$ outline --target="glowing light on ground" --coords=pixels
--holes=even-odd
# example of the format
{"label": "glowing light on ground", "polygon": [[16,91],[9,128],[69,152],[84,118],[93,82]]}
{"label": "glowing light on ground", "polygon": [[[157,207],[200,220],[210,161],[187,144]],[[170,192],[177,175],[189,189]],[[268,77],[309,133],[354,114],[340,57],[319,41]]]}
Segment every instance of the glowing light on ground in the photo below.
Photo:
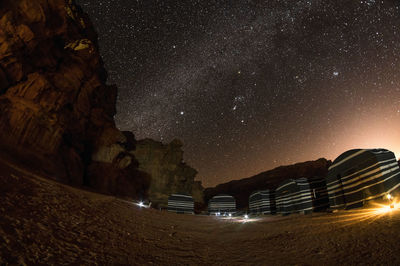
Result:
{"label": "glowing light on ground", "polygon": [[372,223],[378,219],[389,216],[389,217],[394,213],[399,211],[400,207],[400,202],[393,199],[393,197],[390,197],[392,202],[388,201],[384,203],[379,203],[373,202],[369,203],[369,207],[354,210],[344,211],[338,215],[334,223],[343,223],[344,226],[350,225],[363,222]]}
{"label": "glowing light on ground", "polygon": [[232,214],[228,214],[228,216],[220,216],[219,215],[218,220],[222,221],[238,223],[246,223],[260,221],[264,218],[259,217],[255,218],[251,218],[246,214],[242,216],[232,216]]}
{"label": "glowing light on ground", "polygon": [[139,207],[142,208],[149,208],[151,205],[152,204],[148,205],[144,204],[144,202],[142,201],[138,201],[140,202],[135,202],[134,204]]}

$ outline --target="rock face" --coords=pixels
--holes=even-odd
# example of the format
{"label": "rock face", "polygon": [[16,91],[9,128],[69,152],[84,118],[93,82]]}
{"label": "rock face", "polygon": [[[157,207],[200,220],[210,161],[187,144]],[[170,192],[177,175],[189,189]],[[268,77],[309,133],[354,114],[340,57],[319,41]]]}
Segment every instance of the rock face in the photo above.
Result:
{"label": "rock face", "polygon": [[215,195],[220,194],[228,194],[235,197],[238,208],[244,208],[248,207],[248,198],[251,193],[258,190],[269,189],[274,189],[283,181],[290,178],[295,179],[303,177],[326,176],[328,169],[332,162],[322,158],[315,161],[310,161],[287,166],[281,166],[276,168],[245,179],[231,181],[227,183],[221,184],[213,188],[205,188],[204,195],[206,202]]}
{"label": "rock face", "polygon": [[143,194],[149,183],[148,177],[137,170],[137,163],[131,153],[135,146],[133,135],[116,130],[113,118],[116,111],[115,107],[117,91],[116,86],[106,86],[107,75],[100,56],[97,41],[97,36],[88,18],[73,0],[1,0],[0,5],[0,141],[2,152],[26,162],[31,168],[44,170],[47,175],[65,183],[80,185],[86,184],[104,192],[130,196]]}
{"label": "rock face", "polygon": [[139,163],[139,169],[151,176],[151,181],[149,191],[149,200],[158,207],[166,207],[169,195],[173,193],[180,193],[190,195],[192,195],[195,201],[199,203],[203,203],[203,189],[199,181],[194,181],[197,171],[183,162],[183,158],[182,143],[178,140],[174,140],[170,143],[166,145],[150,139],[145,139],[137,142],[136,149],[132,152]]}

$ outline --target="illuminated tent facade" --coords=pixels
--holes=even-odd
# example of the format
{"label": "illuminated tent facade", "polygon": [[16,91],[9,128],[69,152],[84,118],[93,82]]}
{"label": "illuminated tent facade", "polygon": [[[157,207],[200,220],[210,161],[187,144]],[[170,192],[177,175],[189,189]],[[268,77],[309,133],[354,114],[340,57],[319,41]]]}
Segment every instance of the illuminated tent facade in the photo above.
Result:
{"label": "illuminated tent facade", "polygon": [[315,212],[326,211],[329,207],[329,198],[327,190],[326,179],[323,177],[310,177],[312,178],[308,178],[308,180],[311,192],[312,201],[313,207],[313,211]]}
{"label": "illuminated tent facade", "polygon": [[364,202],[370,200],[385,196],[386,194],[395,192],[400,185],[400,172],[398,163],[393,152],[383,149],[355,149],[346,152],[339,156],[333,163],[328,172],[327,181],[328,192],[330,203],[330,207],[334,209],[349,209],[363,206]]}
{"label": "illuminated tent facade", "polygon": [[274,204],[274,193],[273,193],[269,190],[264,190],[262,191],[257,191],[253,193],[249,196],[249,205],[250,213],[255,214],[271,214],[275,211]]}
{"label": "illuminated tent facade", "polygon": [[236,201],[233,196],[227,195],[217,195],[215,196],[209,200],[208,208],[209,214],[213,215],[218,213],[222,215],[236,212]]}
{"label": "illuminated tent facade", "polygon": [[313,209],[313,201],[310,188],[310,185],[306,178],[302,178],[294,180],[289,179],[280,184],[276,190],[276,212],[283,215],[287,215],[291,213],[296,213],[300,212],[307,213],[311,212]]}
{"label": "illuminated tent facade", "polygon": [[179,194],[172,194],[168,199],[168,206],[167,210],[173,212],[187,214],[194,214],[194,201],[192,197],[187,195]]}

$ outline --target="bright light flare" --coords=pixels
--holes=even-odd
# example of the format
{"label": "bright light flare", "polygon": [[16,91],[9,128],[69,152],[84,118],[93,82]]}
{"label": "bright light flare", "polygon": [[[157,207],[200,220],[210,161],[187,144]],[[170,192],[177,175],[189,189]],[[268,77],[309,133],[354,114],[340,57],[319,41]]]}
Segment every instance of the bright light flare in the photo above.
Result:
{"label": "bright light flare", "polygon": [[241,223],[250,223],[260,221],[263,219],[259,218],[246,218],[243,216],[239,217],[228,217],[222,220],[230,221],[228,222]]}
{"label": "bright light flare", "polygon": [[392,195],[391,194],[387,194],[387,196],[386,196],[388,200],[391,200],[392,199]]}
{"label": "bright light flare", "polygon": [[380,215],[385,214],[391,211],[391,205],[381,205],[383,206],[373,209],[372,209],[368,212],[373,215]]}
{"label": "bright light flare", "polygon": [[258,217],[249,217],[249,215],[247,214],[242,215],[238,216],[235,216],[231,213],[227,213],[226,217],[221,215],[218,219],[219,221],[235,223],[248,223],[255,222],[263,220],[262,219]]}
{"label": "bright light flare", "polygon": [[362,222],[367,222],[371,223],[378,219],[383,217],[387,215],[391,215],[395,212],[400,208],[400,202],[396,202],[392,197],[393,200],[388,204],[372,203],[370,208],[365,208],[352,210],[344,213],[338,216],[340,222],[346,223],[344,225],[349,225]]}
{"label": "bright light flare", "polygon": [[143,201],[141,201],[134,203],[134,204],[141,208],[148,208],[151,206],[149,205],[145,205]]}
{"label": "bright light flare", "polygon": [[241,220],[240,218],[236,221],[238,222],[245,223],[249,223],[259,221],[263,219],[259,218],[254,218],[256,217],[250,218],[249,215],[245,214]]}

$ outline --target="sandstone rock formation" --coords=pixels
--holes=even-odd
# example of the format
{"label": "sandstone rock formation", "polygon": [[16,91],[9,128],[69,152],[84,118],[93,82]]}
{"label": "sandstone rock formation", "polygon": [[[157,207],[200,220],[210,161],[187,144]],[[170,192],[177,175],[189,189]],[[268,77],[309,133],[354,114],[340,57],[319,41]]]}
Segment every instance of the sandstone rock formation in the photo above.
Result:
{"label": "sandstone rock formation", "polygon": [[178,140],[174,140],[170,143],[166,145],[150,139],[145,139],[137,142],[136,144],[136,148],[132,153],[138,161],[140,170],[147,173],[151,176],[151,181],[149,191],[149,200],[159,207],[166,207],[169,195],[173,193],[180,193],[189,195],[193,195],[194,200],[199,203],[203,203],[203,189],[199,181],[194,181],[197,171],[183,162],[183,158],[182,143]]}
{"label": "sandstone rock formation", "polygon": [[209,199],[215,195],[220,194],[228,194],[235,197],[238,208],[246,208],[248,205],[248,199],[250,194],[255,191],[265,189],[274,189],[283,181],[290,178],[295,179],[303,177],[326,176],[328,169],[332,162],[322,158],[315,161],[310,161],[287,166],[281,166],[269,171],[267,171],[251,177],[239,180],[234,180],[227,183],[221,184],[213,188],[205,188],[204,193],[205,200],[207,203]]}
{"label": "sandstone rock formation", "polygon": [[134,136],[116,129],[114,121],[117,87],[105,85],[107,76],[100,56],[97,41],[97,36],[86,14],[71,0],[1,0],[0,5],[0,142],[2,152],[24,162],[34,170],[41,169],[49,176],[63,182],[75,185],[87,184],[104,192],[129,196],[137,196],[144,193],[149,183],[147,176],[138,171],[136,162],[130,151],[134,149]]}

